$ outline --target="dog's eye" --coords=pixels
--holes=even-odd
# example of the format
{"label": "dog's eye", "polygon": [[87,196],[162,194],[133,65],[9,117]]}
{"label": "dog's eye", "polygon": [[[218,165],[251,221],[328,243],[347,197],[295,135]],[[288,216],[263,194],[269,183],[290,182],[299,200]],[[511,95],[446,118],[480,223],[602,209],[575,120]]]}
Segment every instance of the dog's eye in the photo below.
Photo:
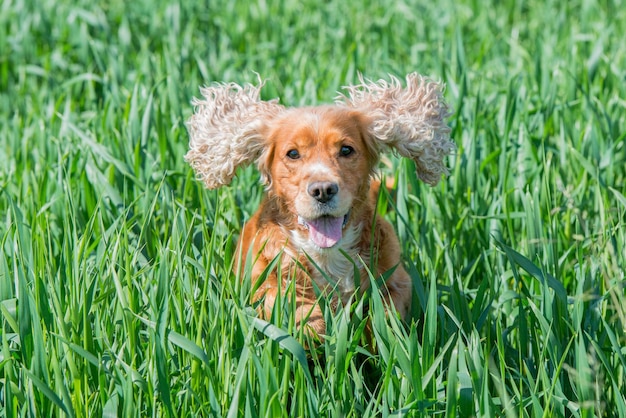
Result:
{"label": "dog's eye", "polygon": [[295,149],[290,149],[286,154],[287,157],[294,160],[300,158],[300,156],[299,152]]}
{"label": "dog's eye", "polygon": [[342,146],[340,150],[340,155],[345,157],[350,155],[354,152],[354,148],[353,148],[349,146]]}

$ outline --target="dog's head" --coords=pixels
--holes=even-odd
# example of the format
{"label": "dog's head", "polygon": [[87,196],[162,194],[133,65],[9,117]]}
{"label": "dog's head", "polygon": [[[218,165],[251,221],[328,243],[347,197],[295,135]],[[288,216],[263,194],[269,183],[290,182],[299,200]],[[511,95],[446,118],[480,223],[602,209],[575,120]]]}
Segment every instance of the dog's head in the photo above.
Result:
{"label": "dog's head", "polygon": [[368,194],[370,175],[378,158],[378,151],[374,140],[368,130],[370,122],[367,117],[357,110],[335,106],[290,109],[275,118],[267,128],[265,148],[258,161],[259,168],[267,180],[269,196],[279,198],[290,215],[285,222],[297,220],[298,228],[308,230],[310,240],[320,248],[332,248],[342,237],[342,232],[362,205]]}
{"label": "dog's head", "polygon": [[259,97],[260,87],[242,87],[232,84],[202,89],[204,100],[195,100],[196,111],[189,121],[190,150],[185,157],[208,188],[216,188],[230,182],[238,166],[256,162],[271,198],[278,198],[292,217],[284,222],[309,231],[309,239],[319,248],[330,248],[341,240],[343,229],[364,204],[368,196],[369,180],[381,151],[389,148],[416,161],[417,175],[424,181],[434,186],[447,171],[443,159],[454,149],[445,120],[450,112],[443,101],[440,86],[411,73],[404,88],[395,77],[391,82],[365,83],[348,87],[348,96],[340,96],[336,105],[300,108],[286,108],[273,101],[262,101]]}

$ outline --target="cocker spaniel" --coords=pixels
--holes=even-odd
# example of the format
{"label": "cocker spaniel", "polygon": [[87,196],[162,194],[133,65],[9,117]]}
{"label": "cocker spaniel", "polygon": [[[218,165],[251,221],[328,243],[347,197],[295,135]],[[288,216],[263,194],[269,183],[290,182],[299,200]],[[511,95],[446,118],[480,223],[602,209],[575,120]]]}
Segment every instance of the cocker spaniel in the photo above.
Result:
{"label": "cocker spaniel", "polygon": [[[316,289],[333,296],[336,302],[347,303],[357,292],[361,294],[369,287],[369,280],[355,280],[355,271],[360,271],[360,278],[367,278],[366,268],[377,277],[388,275],[380,290],[385,298],[403,319],[411,307],[412,281],[402,266],[399,241],[391,224],[376,215],[377,181],[372,179],[381,152],[390,150],[415,161],[418,178],[434,186],[447,171],[443,159],[454,150],[446,120],[450,113],[442,97],[442,86],[413,72],[407,76],[405,86],[398,80],[371,82],[360,78],[360,84],[345,88],[347,93],[338,97],[334,105],[290,108],[280,105],[277,100],[265,101],[260,99],[261,86],[226,84],[201,89],[203,99],[194,99],[195,112],[188,122],[190,149],[185,158],[208,188],[212,189],[229,184],[238,167],[256,163],[266,187],[266,194],[257,212],[245,225],[237,245],[241,265],[249,253],[253,283],[261,276],[265,277],[264,283],[255,283],[254,301],[259,301],[261,315],[269,318],[279,289],[287,289],[287,280],[295,281],[297,324],[308,332],[325,334],[325,321],[317,301]],[[263,274],[272,261],[281,255],[280,278],[276,270]]]}

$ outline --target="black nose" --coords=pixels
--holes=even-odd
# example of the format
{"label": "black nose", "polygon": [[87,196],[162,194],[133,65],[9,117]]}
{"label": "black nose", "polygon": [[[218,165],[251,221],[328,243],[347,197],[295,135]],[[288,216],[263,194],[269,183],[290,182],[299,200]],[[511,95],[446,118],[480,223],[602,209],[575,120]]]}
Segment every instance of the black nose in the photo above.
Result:
{"label": "black nose", "polygon": [[309,185],[307,190],[310,196],[314,198],[321,203],[325,203],[332,199],[338,192],[339,189],[337,183],[327,182],[314,182]]}

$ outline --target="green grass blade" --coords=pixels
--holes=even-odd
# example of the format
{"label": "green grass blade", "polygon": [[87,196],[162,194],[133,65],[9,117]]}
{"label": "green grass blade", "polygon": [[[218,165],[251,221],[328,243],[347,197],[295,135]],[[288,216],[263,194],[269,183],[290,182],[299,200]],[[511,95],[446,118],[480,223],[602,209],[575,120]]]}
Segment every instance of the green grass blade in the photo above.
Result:
{"label": "green grass blade", "polygon": [[74,417],[74,412],[71,406],[66,405],[56,393],[44,382],[32,373],[26,369],[22,369],[22,371],[32,382],[41,393],[48,399],[52,402],[68,416],[70,417]]}
{"label": "green grass blade", "polygon": [[281,347],[290,353],[302,367],[302,369],[306,378],[309,383],[312,383],[312,378],[309,372],[306,353],[301,344],[294,338],[278,327],[258,317],[250,317],[253,327],[265,335],[271,340],[277,343]]}

